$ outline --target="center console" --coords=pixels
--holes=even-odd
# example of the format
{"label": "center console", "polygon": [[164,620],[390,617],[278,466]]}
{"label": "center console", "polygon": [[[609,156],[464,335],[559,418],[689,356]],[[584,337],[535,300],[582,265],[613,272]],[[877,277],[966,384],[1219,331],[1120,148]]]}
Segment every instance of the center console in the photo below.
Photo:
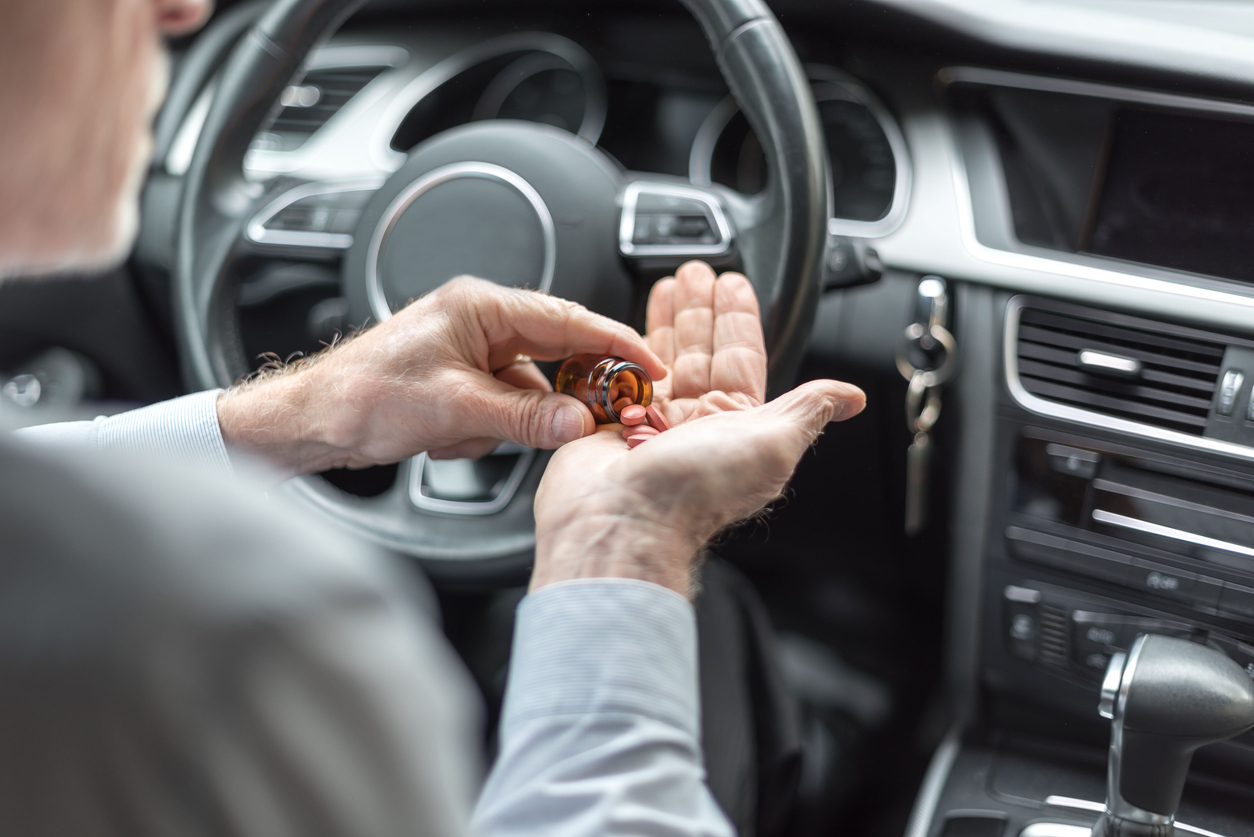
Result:
{"label": "center console", "polygon": [[[998,410],[989,427],[961,439],[963,468],[982,470],[982,538],[956,546],[954,602],[969,602],[951,617],[972,622],[965,652],[976,657],[966,721],[939,750],[916,808],[908,837],[1086,837],[1111,806],[1107,759],[1112,751],[1111,715],[1099,715],[1104,680],[1117,679],[1138,643],[1183,642],[1184,659],[1199,654],[1254,691],[1254,342],[1248,336],[1165,322],[1043,298],[969,289],[958,312],[965,342],[964,374],[984,381]],[[1174,831],[1225,837],[1254,834],[1254,735],[1239,724],[1197,751],[1174,820],[1106,828],[1111,833],[1161,837]],[[1167,662],[1161,670],[1180,680],[1167,692],[1173,718],[1198,705],[1199,681],[1185,662]],[[1156,777],[1169,769],[1150,760],[1144,774]],[[971,493],[970,473],[956,491]]]}

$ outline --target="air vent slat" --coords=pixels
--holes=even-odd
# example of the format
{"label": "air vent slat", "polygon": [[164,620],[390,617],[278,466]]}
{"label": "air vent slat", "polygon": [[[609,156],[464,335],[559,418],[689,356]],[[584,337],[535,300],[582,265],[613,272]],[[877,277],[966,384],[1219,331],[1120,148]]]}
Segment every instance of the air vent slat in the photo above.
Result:
{"label": "air vent slat", "polygon": [[1020,328],[1020,340],[1073,349],[1077,351],[1086,349],[1134,358],[1143,362],[1175,370],[1192,372],[1202,375],[1217,375],[1222,361],[1222,352],[1213,363],[1202,362],[1175,355],[1148,351],[1137,346],[1102,340],[1079,335],[1045,329],[1025,324]]}
{"label": "air vent slat", "polygon": [[355,68],[335,68],[309,70],[299,84],[299,89],[316,90],[316,101],[284,107],[275,118],[268,131],[300,141],[311,136],[324,125],[375,78],[388,68],[381,66]]}
{"label": "air vent slat", "polygon": [[1024,309],[1021,322],[1025,325],[1031,324],[1043,326],[1050,330],[1070,332],[1084,336],[1110,339],[1118,343],[1129,343],[1142,346],[1152,350],[1161,350],[1180,353],[1196,354],[1213,359],[1215,364],[1220,363],[1225,347],[1221,344],[1187,340],[1152,331],[1145,331],[1104,323],[1094,320],[1032,309]]}
{"label": "air vent slat", "polygon": [[1022,382],[1029,392],[1056,400],[1083,406],[1101,408],[1102,412],[1110,413],[1157,425],[1166,425],[1172,428],[1200,434],[1206,424],[1206,417],[1110,397],[1081,389],[1025,377]]}
{"label": "air vent slat", "polygon": [[1123,398],[1153,401],[1175,406],[1199,414],[1204,424],[1210,405],[1210,399],[1193,396],[1162,389],[1093,376],[1082,372],[1024,359],[1020,363],[1020,375],[1064,382],[1085,389],[1112,394]]}
{"label": "air vent slat", "polygon": [[[1129,421],[1196,436],[1204,435],[1227,344],[1223,338],[1196,330],[1042,301],[1039,307],[1021,307],[1016,351],[1018,371],[1023,389],[1038,398]],[[1079,364],[1080,352],[1087,350],[1138,360],[1141,369],[1129,371],[1128,377],[1104,374]]]}

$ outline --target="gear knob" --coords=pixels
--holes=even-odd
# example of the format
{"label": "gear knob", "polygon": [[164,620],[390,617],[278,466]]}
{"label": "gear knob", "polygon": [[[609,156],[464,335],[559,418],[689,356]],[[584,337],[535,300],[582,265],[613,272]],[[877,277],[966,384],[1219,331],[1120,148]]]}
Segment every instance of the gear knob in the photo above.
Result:
{"label": "gear knob", "polygon": [[1235,736],[1254,726],[1254,680],[1239,666],[1219,651],[1190,641],[1158,635],[1140,635],[1126,654],[1114,654],[1105,674],[1099,711],[1113,722],[1109,756],[1106,813],[1102,823],[1107,837],[1119,834],[1164,835],[1170,833],[1193,753],[1201,746]]}

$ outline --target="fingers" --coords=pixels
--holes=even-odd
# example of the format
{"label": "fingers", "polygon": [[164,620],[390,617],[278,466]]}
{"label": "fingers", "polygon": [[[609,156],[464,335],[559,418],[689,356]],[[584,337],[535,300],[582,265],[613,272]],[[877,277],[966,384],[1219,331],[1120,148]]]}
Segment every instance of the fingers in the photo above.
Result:
{"label": "fingers", "polygon": [[455,298],[460,296],[466,308],[473,313],[486,341],[488,368],[503,366],[517,354],[526,354],[541,360],[556,360],[580,353],[595,353],[620,357],[639,364],[654,378],[664,378],[667,369],[635,330],[624,324],[592,312],[580,305],[545,294],[505,287],[473,278],[459,278],[446,285],[442,292]]}
{"label": "fingers", "polygon": [[661,360],[668,365],[672,363],[675,355],[674,344],[674,314],[673,303],[676,281],[674,277],[666,277],[655,284],[651,290],[648,301],[646,317],[646,331],[648,345]]}
{"label": "fingers", "polygon": [[831,380],[817,380],[805,383],[777,398],[761,409],[764,413],[774,415],[792,423],[813,441],[830,422],[846,420],[860,413],[865,406],[865,394],[857,387],[847,383]]}
{"label": "fingers", "polygon": [[511,441],[530,447],[553,449],[593,432],[595,425],[591,412],[583,405],[569,396],[532,389],[518,389],[503,383],[492,381],[495,385],[465,390],[458,418],[458,432],[469,438],[489,438]]}
{"label": "fingers", "polygon": [[747,278],[738,273],[724,273],[715,282],[713,304],[714,322],[710,378],[710,390],[746,395],[755,405],[764,401],[767,373],[767,358],[756,293]]}
{"label": "fingers", "polygon": [[673,295],[673,341],[674,347],[672,396],[676,398],[697,397],[710,391],[710,377],[714,335],[714,293],[716,278],[713,270],[703,262],[694,261],[683,264],[676,273]]}
{"label": "fingers", "polygon": [[501,381],[521,389],[531,389],[545,391],[552,391],[552,385],[535,364],[531,362],[524,362],[520,363],[513,363],[495,372],[494,377]]}

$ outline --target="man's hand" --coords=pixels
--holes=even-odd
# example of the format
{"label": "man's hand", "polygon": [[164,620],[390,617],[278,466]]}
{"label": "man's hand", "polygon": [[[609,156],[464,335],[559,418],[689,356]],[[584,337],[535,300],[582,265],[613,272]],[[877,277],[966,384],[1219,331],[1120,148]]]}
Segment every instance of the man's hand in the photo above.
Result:
{"label": "man's hand", "polygon": [[648,343],[673,372],[655,387],[655,398],[674,428],[629,451],[616,425],[606,425],[590,437],[561,448],[551,460],[536,497],[537,547],[532,590],[566,579],[586,577],[623,577],[645,579],[689,595],[691,562],[703,544],[726,525],[751,515],[779,496],[800,459],[829,422],[858,415],[865,403],[865,395],[852,385],[831,381],[812,381],[765,405],[766,359],[756,297],[747,279],[735,273],[716,277],[708,266],[692,261],[654,287],[648,307]]}
{"label": "man's hand", "polygon": [[450,282],[365,333],[282,374],[260,378],[224,393],[217,406],[224,439],[234,448],[256,453],[291,473],[392,463],[426,450],[437,459],[484,455],[504,439],[539,448],[554,448],[593,432],[594,420],[586,405],[555,392],[532,362],[516,362],[519,355],[550,361],[585,352],[619,356],[640,364],[656,379],[665,378],[667,369],[632,328],[558,298],[463,277]]}

